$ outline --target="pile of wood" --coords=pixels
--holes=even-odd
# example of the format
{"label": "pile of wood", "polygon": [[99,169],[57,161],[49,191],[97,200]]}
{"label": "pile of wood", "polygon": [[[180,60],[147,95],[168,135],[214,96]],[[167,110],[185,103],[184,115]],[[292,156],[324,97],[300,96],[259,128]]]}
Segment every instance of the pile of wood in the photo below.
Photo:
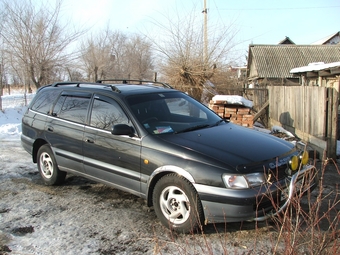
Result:
{"label": "pile of wood", "polygon": [[223,101],[218,101],[211,100],[209,104],[209,108],[211,109],[215,112],[221,117],[225,119],[229,120],[233,123],[246,127],[253,127],[254,120],[254,116],[251,113],[251,109],[247,107],[242,105],[238,105],[228,104],[227,102]]}

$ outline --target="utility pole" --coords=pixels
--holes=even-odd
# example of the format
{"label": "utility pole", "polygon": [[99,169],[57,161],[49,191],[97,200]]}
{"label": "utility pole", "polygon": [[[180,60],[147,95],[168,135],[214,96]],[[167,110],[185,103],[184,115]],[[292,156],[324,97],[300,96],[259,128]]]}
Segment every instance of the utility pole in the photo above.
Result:
{"label": "utility pole", "polygon": [[207,69],[208,59],[208,45],[207,28],[207,13],[208,11],[206,5],[206,0],[204,0],[204,8],[202,12],[204,16],[204,25],[203,30],[204,28],[203,34],[204,38],[204,48],[203,57],[204,65],[204,69]]}

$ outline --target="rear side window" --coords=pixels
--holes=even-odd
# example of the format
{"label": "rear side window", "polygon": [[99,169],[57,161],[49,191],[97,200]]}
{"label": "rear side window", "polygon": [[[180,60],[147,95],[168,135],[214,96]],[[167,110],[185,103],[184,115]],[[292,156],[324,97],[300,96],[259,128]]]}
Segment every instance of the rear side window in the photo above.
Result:
{"label": "rear side window", "polygon": [[90,95],[83,95],[77,94],[79,95],[62,94],[59,98],[53,110],[52,116],[53,114],[53,116],[72,121],[79,123],[85,124],[86,120],[88,106],[90,102]]}
{"label": "rear side window", "polygon": [[32,110],[42,113],[47,114],[49,114],[52,107],[52,105],[56,99],[59,95],[55,90],[42,90],[41,92],[36,95],[36,98],[33,103],[31,107]]}

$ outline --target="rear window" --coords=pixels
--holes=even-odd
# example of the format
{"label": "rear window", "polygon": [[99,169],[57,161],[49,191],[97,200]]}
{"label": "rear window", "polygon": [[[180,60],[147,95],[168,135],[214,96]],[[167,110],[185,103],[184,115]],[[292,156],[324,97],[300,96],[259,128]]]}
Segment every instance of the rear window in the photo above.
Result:
{"label": "rear window", "polygon": [[46,114],[49,114],[53,103],[54,103],[59,94],[56,90],[43,90],[39,93],[37,94],[32,104],[31,109],[38,112]]}

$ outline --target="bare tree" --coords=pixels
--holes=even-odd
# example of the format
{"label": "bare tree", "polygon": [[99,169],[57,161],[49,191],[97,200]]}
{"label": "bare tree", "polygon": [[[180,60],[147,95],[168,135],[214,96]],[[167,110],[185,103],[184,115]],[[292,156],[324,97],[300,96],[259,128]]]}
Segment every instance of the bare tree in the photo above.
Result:
{"label": "bare tree", "polygon": [[[3,44],[3,40],[0,36],[0,111],[2,111],[2,100],[4,85],[6,84],[5,79],[6,81],[5,77],[7,66],[5,68],[5,57]],[[1,32],[3,28],[3,25],[0,19],[0,32]]]}
{"label": "bare tree", "polygon": [[129,39],[125,48],[126,62],[126,67],[125,71],[128,75],[128,77],[134,77],[141,80],[145,79],[149,79],[152,75],[153,63],[152,59],[151,44],[145,40],[142,36],[138,35],[132,35]]}
{"label": "bare tree", "polygon": [[68,24],[62,25],[60,21],[60,12],[62,1],[57,0],[55,6],[40,5],[40,6],[34,6],[31,0],[2,0],[3,27],[1,35],[6,45],[7,53],[11,55],[12,60],[12,64],[15,69],[21,68],[22,70],[17,70],[18,74],[28,77],[38,89],[43,84],[49,83],[57,77],[58,70],[66,63],[70,61],[70,56],[66,51],[68,46],[85,32],[71,31],[68,28]]}
{"label": "bare tree", "polygon": [[100,34],[101,35],[93,36],[89,37],[86,41],[82,43],[81,48],[81,61],[83,64],[83,69],[85,72],[89,81],[94,81],[105,78],[106,74],[112,65],[111,56],[109,45],[108,32],[107,30]]}
{"label": "bare tree", "polygon": [[152,58],[151,45],[147,42],[139,35],[128,36],[118,31],[112,31],[108,28],[97,35],[89,37],[81,46],[81,60],[83,64],[85,72],[89,81],[94,81],[98,79],[117,78],[140,79],[149,79],[152,75]]}
{"label": "bare tree", "polygon": [[[234,46],[233,40],[237,32],[232,25],[219,27],[210,27],[207,33],[208,37],[208,41],[204,41],[203,20],[196,15],[202,13],[195,8],[192,12],[186,15],[179,16],[178,12],[175,14],[164,15],[164,22],[154,21],[153,23],[158,26],[163,33],[159,33],[158,37],[152,36],[148,36],[153,43],[155,50],[159,53],[161,73],[166,76],[168,81],[177,88],[186,91],[200,101],[204,83],[213,77],[216,71],[228,62],[229,53]],[[207,47],[205,49],[205,43],[208,43]]]}

